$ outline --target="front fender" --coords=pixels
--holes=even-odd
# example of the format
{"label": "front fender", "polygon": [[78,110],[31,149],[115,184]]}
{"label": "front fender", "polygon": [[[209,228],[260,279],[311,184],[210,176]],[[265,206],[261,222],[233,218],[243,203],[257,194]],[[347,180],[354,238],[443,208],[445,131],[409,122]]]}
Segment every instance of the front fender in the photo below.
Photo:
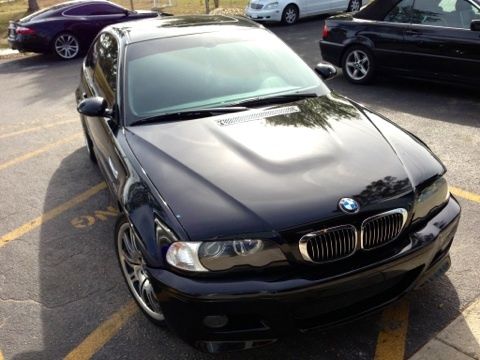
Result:
{"label": "front fender", "polygon": [[416,136],[401,128],[389,120],[369,110],[363,109],[364,113],[382,134],[392,147],[404,165],[412,185],[416,189],[429,182],[445,174],[446,172],[446,167],[434,153],[429,149],[427,145]]}
{"label": "front fender", "polygon": [[156,236],[156,219],[160,221],[168,227],[175,235],[179,240],[188,240],[187,234],[159,193],[158,193],[148,177],[142,170],[140,165],[131,151],[124,137],[123,136],[118,139],[123,151],[122,157],[127,170],[127,179],[119,190],[118,203],[119,208],[125,215],[139,237],[141,249],[147,263],[151,267],[162,268],[166,266],[165,259],[166,248],[165,244],[158,244]]}

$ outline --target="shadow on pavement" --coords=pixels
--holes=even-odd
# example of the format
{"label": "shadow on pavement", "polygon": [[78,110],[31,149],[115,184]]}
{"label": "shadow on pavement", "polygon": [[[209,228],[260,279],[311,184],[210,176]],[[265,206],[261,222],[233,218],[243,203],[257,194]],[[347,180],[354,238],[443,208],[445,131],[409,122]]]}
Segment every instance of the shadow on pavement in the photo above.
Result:
{"label": "shadow on pavement", "polygon": [[[5,79],[10,82],[5,86],[11,93],[20,92],[26,94],[25,99],[26,104],[30,105],[43,102],[52,103],[60,101],[63,97],[70,97],[73,99],[74,88],[64,85],[72,82],[72,77],[77,78],[80,72],[80,67],[82,62],[81,58],[76,59],[69,61],[60,60],[52,55],[33,55],[6,61],[0,62],[0,75],[6,75]],[[14,76],[20,73],[26,78],[22,81],[15,81]],[[54,67],[54,72],[51,71]]]}
{"label": "shadow on pavement", "polygon": [[476,127],[480,127],[480,119],[478,115],[480,111],[480,94],[473,89],[456,84],[447,84],[391,77],[379,76],[372,85],[352,85],[343,76],[340,71],[338,76],[326,82],[330,88],[361,103],[367,103],[369,107],[382,110],[383,109],[393,112],[399,112],[433,120],[454,123]]}

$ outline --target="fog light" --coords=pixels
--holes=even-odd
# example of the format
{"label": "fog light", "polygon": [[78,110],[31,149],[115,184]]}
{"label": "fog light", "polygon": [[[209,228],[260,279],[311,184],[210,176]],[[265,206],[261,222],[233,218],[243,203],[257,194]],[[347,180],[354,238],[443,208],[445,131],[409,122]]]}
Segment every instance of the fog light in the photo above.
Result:
{"label": "fog light", "polygon": [[211,316],[206,316],[203,321],[204,325],[211,328],[221,328],[227,325],[228,321],[228,317],[224,315],[209,315]]}

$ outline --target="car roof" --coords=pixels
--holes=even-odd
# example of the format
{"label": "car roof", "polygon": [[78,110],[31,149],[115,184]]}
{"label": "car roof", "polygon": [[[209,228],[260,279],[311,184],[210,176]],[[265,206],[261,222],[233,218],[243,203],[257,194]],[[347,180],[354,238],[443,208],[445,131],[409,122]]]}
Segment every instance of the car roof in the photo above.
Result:
{"label": "car roof", "polygon": [[238,30],[246,28],[253,28],[264,29],[262,26],[246,18],[238,16],[210,15],[187,15],[185,16],[167,16],[120,23],[108,26],[105,30],[116,33],[126,44],[131,43],[161,38],[181,36],[202,33],[223,31],[228,28]]}

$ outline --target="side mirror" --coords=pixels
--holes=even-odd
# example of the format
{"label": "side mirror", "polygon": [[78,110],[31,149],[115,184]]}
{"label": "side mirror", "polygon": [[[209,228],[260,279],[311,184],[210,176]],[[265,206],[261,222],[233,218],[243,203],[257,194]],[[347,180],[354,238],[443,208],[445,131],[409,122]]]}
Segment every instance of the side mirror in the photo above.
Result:
{"label": "side mirror", "polygon": [[472,20],[471,22],[470,29],[473,31],[480,31],[480,20],[476,19],[478,20]]}
{"label": "side mirror", "polygon": [[77,111],[81,114],[86,116],[95,117],[111,117],[111,110],[109,110],[107,102],[104,98],[100,97],[91,97],[86,99],[85,99],[80,102],[77,107]]}
{"label": "side mirror", "polygon": [[323,61],[316,65],[314,69],[317,74],[322,77],[322,79],[326,80],[335,76],[337,73],[336,67],[327,62]]}

